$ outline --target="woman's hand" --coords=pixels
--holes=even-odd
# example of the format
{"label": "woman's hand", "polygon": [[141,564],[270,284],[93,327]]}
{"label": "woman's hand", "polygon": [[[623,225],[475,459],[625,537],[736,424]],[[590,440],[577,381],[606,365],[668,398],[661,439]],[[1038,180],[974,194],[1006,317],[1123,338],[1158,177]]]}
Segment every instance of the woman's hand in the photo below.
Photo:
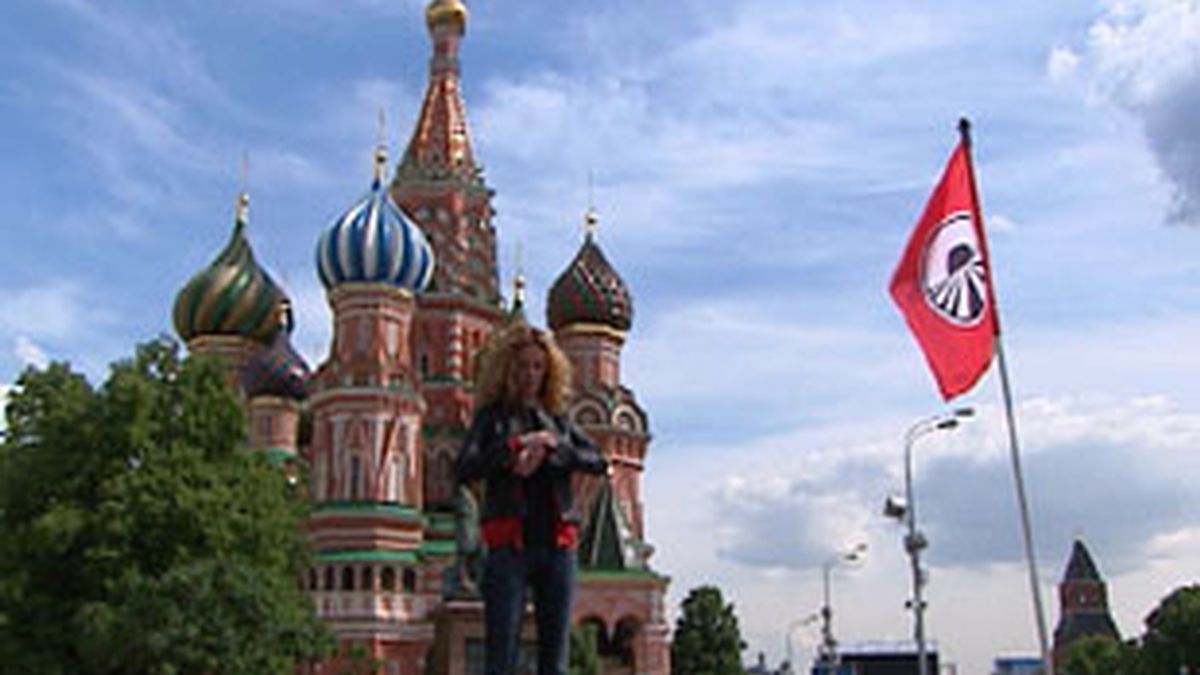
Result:
{"label": "woman's hand", "polygon": [[517,455],[512,471],[522,478],[530,476],[539,468],[547,456],[553,452],[557,445],[557,437],[549,431],[544,430],[525,434],[520,437],[521,448]]}

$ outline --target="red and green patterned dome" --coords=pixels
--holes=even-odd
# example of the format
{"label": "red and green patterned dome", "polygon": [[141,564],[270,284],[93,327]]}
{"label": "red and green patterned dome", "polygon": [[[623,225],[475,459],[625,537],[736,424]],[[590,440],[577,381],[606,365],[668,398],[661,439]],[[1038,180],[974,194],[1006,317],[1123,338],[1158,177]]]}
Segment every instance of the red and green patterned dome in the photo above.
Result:
{"label": "red and green patterned dome", "polygon": [[300,354],[291,345],[287,330],[280,330],[269,347],[260,351],[246,364],[241,373],[241,383],[246,396],[251,399],[261,396],[274,396],[298,401],[306,398],[306,383],[310,373],[309,367]]}
{"label": "red and green patterned dome", "polygon": [[631,327],[633,310],[632,301],[628,288],[604,255],[594,237],[595,214],[588,212],[588,230],[583,244],[574,259],[554,283],[550,291],[547,304],[547,322],[551,329],[557,330],[573,324],[598,324],[624,332]]}
{"label": "red and green patterned dome", "polygon": [[176,298],[173,314],[175,329],[185,342],[197,337],[215,335],[243,337],[267,345],[280,329],[279,316],[287,297],[256,260],[245,234],[248,199],[244,194],[239,197],[235,227],[228,243],[212,263],[191,278]]}

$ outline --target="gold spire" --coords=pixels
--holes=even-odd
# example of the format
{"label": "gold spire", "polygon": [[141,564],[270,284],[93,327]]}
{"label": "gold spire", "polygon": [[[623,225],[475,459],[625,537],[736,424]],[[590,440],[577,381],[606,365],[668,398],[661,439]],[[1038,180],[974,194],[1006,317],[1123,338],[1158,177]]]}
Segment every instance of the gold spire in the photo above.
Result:
{"label": "gold spire", "polygon": [[249,166],[248,151],[243,151],[241,159],[241,176],[242,188],[235,203],[235,218],[237,222],[245,223],[248,222],[248,218],[249,196],[248,192],[249,174]]}
{"label": "gold spire", "polygon": [[587,180],[587,201],[588,205],[584,217],[584,233],[587,240],[594,239],[598,225],[598,213],[595,207],[594,192],[594,172],[589,169]]}
{"label": "gold spire", "polygon": [[589,206],[586,211],[584,217],[584,231],[586,239],[594,239],[598,224],[598,214],[596,210],[593,206]]}
{"label": "gold spire", "polygon": [[467,9],[462,0],[432,0],[426,10],[426,19],[428,27],[432,30],[434,26],[444,22],[450,22],[456,24],[460,31],[465,31],[468,15]]}
{"label": "gold spire", "polygon": [[378,115],[377,144],[374,155],[374,179],[378,182],[382,183],[384,181],[388,159],[387,151],[386,132],[386,118],[384,108],[379,108]]}
{"label": "gold spire", "polygon": [[522,271],[519,270],[513,280],[514,307],[523,307],[525,300],[525,290],[526,282],[525,277]]}
{"label": "gold spire", "polygon": [[244,224],[248,222],[248,210],[250,201],[248,193],[244,190],[239,193],[235,206],[235,217],[237,222]]}
{"label": "gold spire", "polygon": [[525,290],[526,282],[523,265],[523,244],[519,240],[516,245],[514,265],[516,272],[513,281],[513,305],[514,309],[523,307],[525,299]]}

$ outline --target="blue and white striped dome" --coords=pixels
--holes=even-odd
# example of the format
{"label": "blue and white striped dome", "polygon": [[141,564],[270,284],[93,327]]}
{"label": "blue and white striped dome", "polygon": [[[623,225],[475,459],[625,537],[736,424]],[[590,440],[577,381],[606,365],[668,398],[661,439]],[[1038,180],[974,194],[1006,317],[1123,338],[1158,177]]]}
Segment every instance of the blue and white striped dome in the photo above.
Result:
{"label": "blue and white striped dome", "polygon": [[386,283],[414,292],[420,292],[427,287],[432,277],[435,262],[432,250],[420,229],[406,218],[393,201],[383,180],[386,156],[381,147],[376,156],[376,174],[370,193],[340,217],[321,235],[316,253],[319,276],[327,291],[346,283]]}

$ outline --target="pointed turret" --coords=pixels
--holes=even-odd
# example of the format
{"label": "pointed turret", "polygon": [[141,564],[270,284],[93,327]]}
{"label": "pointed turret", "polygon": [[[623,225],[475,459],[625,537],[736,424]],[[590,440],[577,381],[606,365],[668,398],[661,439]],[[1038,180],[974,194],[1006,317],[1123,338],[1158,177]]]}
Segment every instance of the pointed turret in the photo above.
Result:
{"label": "pointed turret", "polygon": [[465,183],[482,185],[471,147],[465,108],[460,92],[459,46],[467,24],[467,11],[461,0],[433,0],[427,8],[426,18],[433,46],[428,87],[412,138],[397,171],[397,180],[455,178]]}
{"label": "pointed turret", "polygon": [[647,545],[636,539],[628,519],[617,502],[610,480],[605,479],[594,498],[586,526],[580,538],[578,558],[580,565],[587,569],[611,571],[646,570]]}
{"label": "pointed turret", "polygon": [[1056,662],[1060,662],[1064,656],[1066,647],[1081,637],[1093,635],[1119,641],[1119,634],[1109,611],[1106,585],[1089,551],[1081,539],[1076,539],[1062,580],[1059,585],[1060,607],[1060,619],[1054,634],[1054,654]]}
{"label": "pointed turret", "polygon": [[425,97],[409,143],[397,168],[392,190],[395,199],[417,222],[429,238],[440,266],[433,279],[431,292],[456,296],[497,309],[500,299],[494,228],[492,224],[491,190],[486,186],[472,149],[465,106],[460,87],[459,45],[465,32],[467,12],[461,0],[434,0],[428,5],[426,16],[433,47]]}
{"label": "pointed turret", "polygon": [[434,0],[427,5],[426,20],[432,43],[429,79],[423,103],[410,140],[391,185],[392,197],[425,234],[438,263],[428,289],[418,296],[412,331],[412,352],[421,383],[420,392],[429,409],[425,434],[428,466],[434,468],[425,477],[424,493],[428,507],[451,513],[456,493],[452,465],[474,409],[473,366],[476,353],[487,341],[493,329],[504,321],[497,261],[496,231],[492,223],[491,190],[486,186],[472,149],[460,84],[459,46],[466,30],[467,12],[462,0]]}

